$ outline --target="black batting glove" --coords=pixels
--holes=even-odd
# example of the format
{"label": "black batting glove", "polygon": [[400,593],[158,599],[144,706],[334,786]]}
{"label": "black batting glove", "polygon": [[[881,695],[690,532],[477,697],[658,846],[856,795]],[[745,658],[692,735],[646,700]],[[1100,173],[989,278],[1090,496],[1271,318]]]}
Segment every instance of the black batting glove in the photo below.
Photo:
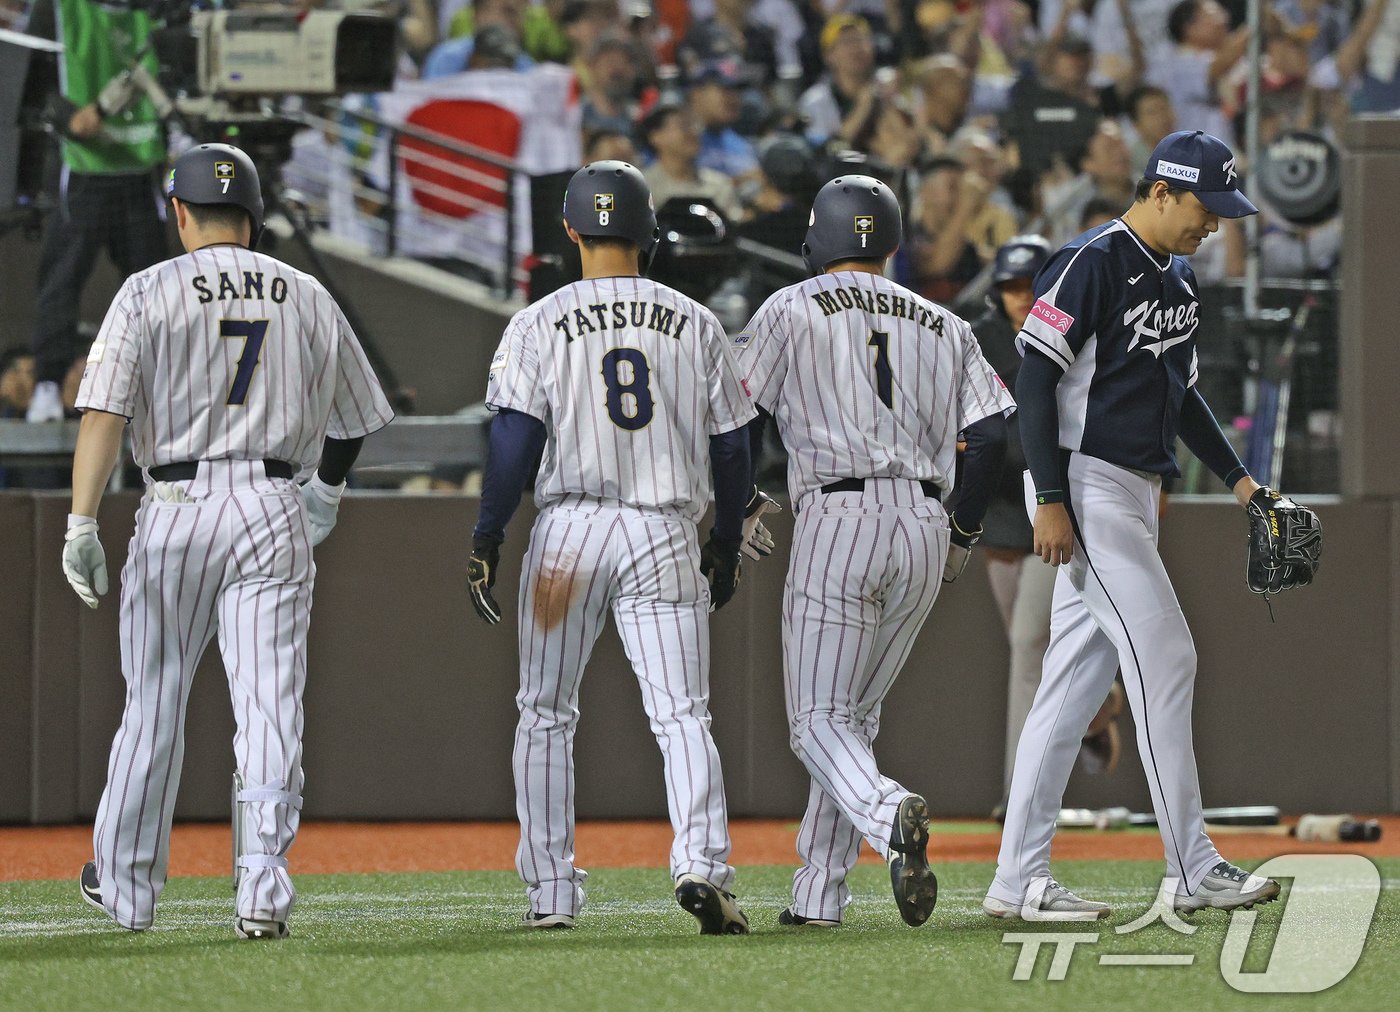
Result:
{"label": "black batting glove", "polygon": [[722,607],[733,597],[740,580],[741,557],[740,552],[742,540],[729,540],[717,538],[712,530],[709,540],[701,547],[701,572],[709,581],[711,601],[711,611],[716,611]]}
{"label": "black batting glove", "polygon": [[467,566],[467,577],[472,604],[479,616],[490,625],[500,623],[502,615],[500,607],[490,591],[494,585],[499,561],[499,543],[480,537],[475,537]]}

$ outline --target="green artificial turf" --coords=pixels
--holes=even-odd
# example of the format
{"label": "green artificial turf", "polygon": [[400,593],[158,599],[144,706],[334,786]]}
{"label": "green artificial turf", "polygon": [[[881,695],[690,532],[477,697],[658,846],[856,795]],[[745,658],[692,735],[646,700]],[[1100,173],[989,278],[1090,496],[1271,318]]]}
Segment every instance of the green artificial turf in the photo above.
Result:
{"label": "green artificial turf", "polygon": [[[1219,954],[1230,916],[1212,911],[1194,915],[1198,930],[1189,938],[1160,925],[1124,936],[1111,931],[1145,911],[1158,887],[1157,862],[1060,862],[1056,874],[1080,892],[1118,905],[1106,926],[1006,924],[983,916],[979,906],[992,870],[988,864],[939,864],[940,900],[930,924],[912,930],[897,920],[883,868],[862,865],[852,878],[856,901],[838,930],[779,928],[775,918],[786,902],[790,868],[742,867],[736,887],[756,930],[750,937],[699,937],[693,920],[675,905],[664,870],[598,870],[587,880],[588,906],[574,931],[529,931],[516,926],[525,904],[516,876],[501,872],[301,876],[292,939],[281,943],[237,941],[231,927],[232,901],[227,878],[174,879],[163,896],[153,931],[126,933],[80,902],[76,881],[0,883],[0,1008],[390,1009],[761,1008],[876,1010],[931,1008],[1384,1008],[1399,994],[1400,860],[1378,861],[1385,886],[1362,960],[1346,980],[1319,995],[1282,997],[1239,994],[1222,981]],[[1003,943],[1004,932],[1053,931],[1099,932],[1101,943],[1076,949],[1064,982],[1044,981],[1051,956],[1043,950],[1031,983],[1011,980],[1021,947]],[[1100,953],[1196,953],[1190,967],[1099,966]],[[1283,906],[1262,907],[1245,968],[1262,970]]]}

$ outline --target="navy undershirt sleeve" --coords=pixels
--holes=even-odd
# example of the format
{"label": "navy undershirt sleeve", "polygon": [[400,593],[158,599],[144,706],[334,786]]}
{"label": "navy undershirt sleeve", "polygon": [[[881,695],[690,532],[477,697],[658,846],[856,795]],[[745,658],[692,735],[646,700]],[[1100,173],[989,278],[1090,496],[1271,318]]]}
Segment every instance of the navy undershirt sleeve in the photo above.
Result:
{"label": "navy undershirt sleeve", "polygon": [[744,513],[752,488],[752,473],[749,425],[709,437],[711,465],[715,491],[715,521],[712,533],[715,540],[736,543],[741,539]]}
{"label": "navy undershirt sleeve", "polygon": [[324,441],[322,455],[317,471],[322,481],[330,485],[338,485],[345,481],[349,471],[357,458],[365,438],[359,437],[348,439],[339,439],[327,436]]}
{"label": "navy undershirt sleeve", "polygon": [[1179,435],[1187,447],[1230,489],[1249,473],[1226,437],[1198,389],[1194,385],[1187,390],[1179,418]]}
{"label": "navy undershirt sleeve", "polygon": [[1056,389],[1063,374],[1058,365],[1045,355],[1031,347],[1027,347],[1017,378],[1015,395],[1017,403],[1019,428],[1023,451],[1035,486],[1038,504],[1063,502],[1066,495],[1060,475],[1058,412]]}
{"label": "navy undershirt sleeve", "polygon": [[771,416],[763,409],[755,406],[757,412],[756,417],[747,424],[746,429],[748,434],[750,449],[750,471],[749,482],[750,486],[756,486],[756,473],[762,456],[764,435],[767,422]]}
{"label": "navy undershirt sleeve", "polygon": [[523,412],[502,408],[491,423],[489,453],[483,481],[479,514],[473,537],[497,543],[504,541],[506,527],[518,506],[523,490],[537,469],[547,440],[547,430],[541,420]]}
{"label": "navy undershirt sleeve", "polygon": [[947,505],[948,512],[953,515],[960,529],[970,534],[979,527],[992,497],[999,485],[1007,447],[1008,427],[1003,414],[994,414],[967,426],[964,432],[966,447],[962,460],[961,475]]}

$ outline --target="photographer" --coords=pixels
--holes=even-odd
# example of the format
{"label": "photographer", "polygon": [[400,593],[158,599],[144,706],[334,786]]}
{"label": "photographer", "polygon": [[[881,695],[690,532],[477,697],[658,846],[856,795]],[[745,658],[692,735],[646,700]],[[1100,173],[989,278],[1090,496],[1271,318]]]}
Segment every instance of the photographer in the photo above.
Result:
{"label": "photographer", "polygon": [[[73,357],[80,297],[100,250],[105,249],[124,277],[164,259],[167,253],[158,172],[166,156],[163,129],[151,100],[137,90],[128,98],[103,97],[103,89],[131,66],[145,46],[153,25],[150,16],[125,3],[85,0],[39,0],[30,16],[29,33],[62,42],[60,85],[62,95],[56,118],[63,140],[57,205],[46,220],[39,272],[40,286],[33,343],[36,359],[36,388],[26,416],[31,423],[63,419],[61,383]],[[156,74],[156,58],[149,53],[140,60],[150,74]]]}

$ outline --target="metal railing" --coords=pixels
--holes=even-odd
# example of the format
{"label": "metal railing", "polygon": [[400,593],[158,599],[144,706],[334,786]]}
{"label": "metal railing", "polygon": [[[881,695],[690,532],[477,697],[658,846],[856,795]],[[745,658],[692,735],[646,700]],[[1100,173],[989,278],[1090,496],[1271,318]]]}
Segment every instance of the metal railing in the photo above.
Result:
{"label": "metal railing", "polygon": [[340,238],[361,243],[370,254],[421,258],[489,284],[503,297],[511,297],[527,278],[519,259],[520,191],[529,175],[518,162],[474,144],[411,124],[393,122],[370,110],[344,101],[331,101],[318,111],[300,110],[289,115],[310,129],[293,142],[293,156],[284,168],[284,179],[305,202],[313,217]]}

